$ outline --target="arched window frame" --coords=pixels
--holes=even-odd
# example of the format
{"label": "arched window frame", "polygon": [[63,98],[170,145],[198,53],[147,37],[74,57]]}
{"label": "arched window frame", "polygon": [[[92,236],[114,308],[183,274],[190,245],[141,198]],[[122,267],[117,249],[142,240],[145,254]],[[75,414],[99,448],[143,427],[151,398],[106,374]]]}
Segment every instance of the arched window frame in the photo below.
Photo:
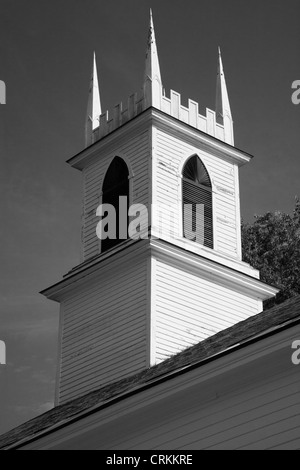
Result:
{"label": "arched window frame", "polygon": [[[130,206],[133,202],[133,182],[134,174],[129,160],[128,157],[121,152],[117,152],[113,154],[112,154],[108,160],[107,164],[103,173],[103,177],[101,183],[101,188],[99,202],[97,206],[103,204],[103,187],[105,179],[105,177],[110,166],[115,157],[119,157],[120,158],[124,161],[126,165],[128,170],[129,186],[129,197],[128,206]],[[98,238],[98,243],[99,253],[105,253],[106,251],[102,252],[102,242],[103,241]],[[120,245],[116,243],[115,248],[116,248]],[[123,240],[124,242],[127,240]],[[121,241],[120,244],[122,243]]]}
{"label": "arched window frame", "polygon": [[178,169],[178,198],[180,202],[179,207],[179,228],[179,237],[183,240],[188,244],[194,249],[198,246],[205,250],[212,250],[212,249],[202,244],[198,244],[194,241],[190,240],[184,236],[183,209],[183,171],[186,164],[190,158],[195,156],[198,157],[204,166],[209,176],[211,185],[212,209],[212,221],[213,243],[213,250],[217,250],[216,210],[215,206],[216,202],[215,197],[216,191],[214,181],[208,168],[209,166],[206,161],[207,156],[202,154],[201,152],[196,151],[188,154],[184,156]]}

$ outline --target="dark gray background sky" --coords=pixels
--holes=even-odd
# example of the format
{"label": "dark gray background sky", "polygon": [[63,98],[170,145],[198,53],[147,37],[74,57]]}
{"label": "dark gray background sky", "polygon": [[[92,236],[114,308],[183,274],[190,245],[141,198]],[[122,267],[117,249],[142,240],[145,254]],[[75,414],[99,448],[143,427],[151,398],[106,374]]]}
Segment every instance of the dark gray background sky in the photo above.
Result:
{"label": "dark gray background sky", "polygon": [[300,0],[0,0],[0,79],[7,83],[7,104],[0,107],[1,209],[1,261],[0,338],[7,344],[7,366],[0,366],[0,433],[5,431],[51,408],[53,404],[57,345],[58,305],[42,297],[38,292],[59,280],[65,272],[80,262],[81,174],[64,163],[84,147],[84,124],[93,50],[96,50],[103,111],[141,89],[149,19],[149,8],[152,7],[163,83],[167,91],[171,88],[182,94],[184,104],[190,98],[199,102],[201,114],[207,107],[214,109],[217,62],[217,45],[221,47],[234,124],[236,146],[254,155],[254,160],[240,170],[241,206],[243,219],[251,221],[254,215],[276,210],[292,213],[295,195],[300,195],[299,168],[299,144],[300,106],[292,105],[292,81],[299,79],[300,33],[299,28]]}

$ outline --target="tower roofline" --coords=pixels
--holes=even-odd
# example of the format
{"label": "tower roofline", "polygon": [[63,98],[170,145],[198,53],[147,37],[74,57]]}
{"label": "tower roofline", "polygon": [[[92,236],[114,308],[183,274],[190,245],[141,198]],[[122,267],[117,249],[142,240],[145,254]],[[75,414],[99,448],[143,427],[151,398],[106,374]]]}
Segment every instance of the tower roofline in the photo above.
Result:
{"label": "tower roofline", "polygon": [[204,131],[196,128],[190,124],[179,120],[175,117],[153,107],[146,109],[130,120],[126,121],[105,135],[100,139],[95,139],[94,143],[67,160],[67,164],[81,171],[87,165],[99,157],[99,149],[110,144],[112,141],[116,142],[116,132],[121,140],[123,135],[128,137],[130,130],[136,132],[137,126],[149,126],[150,120],[152,119],[153,124],[168,127],[171,132],[181,132],[187,138],[194,141],[201,142],[215,151],[222,153],[222,157],[234,162],[239,166],[249,162],[254,156],[219,139],[215,136],[208,134]]}

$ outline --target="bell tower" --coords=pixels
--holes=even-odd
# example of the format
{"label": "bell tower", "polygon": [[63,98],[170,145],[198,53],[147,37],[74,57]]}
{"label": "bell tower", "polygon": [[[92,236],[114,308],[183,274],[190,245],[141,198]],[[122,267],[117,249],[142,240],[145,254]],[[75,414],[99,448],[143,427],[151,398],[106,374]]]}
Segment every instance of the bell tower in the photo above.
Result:
{"label": "bell tower", "polygon": [[[166,95],[162,83],[152,17],[150,13],[144,80],[140,92],[129,97],[126,103],[120,103],[110,112],[101,113],[100,97],[95,57],[90,85],[86,126],[86,148],[67,162],[82,173],[84,185],[82,227],[82,262],[67,273],[61,281],[41,292],[47,297],[60,303],[60,346],[56,403],[60,404],[149,367],[206,338],[262,310],[262,301],[275,295],[278,290],[260,281],[258,271],[242,261],[241,248],[239,189],[239,168],[251,159],[250,155],[234,147],[233,124],[220,51],[217,80],[216,111],[206,109],[206,116],[199,114],[198,103],[188,99],[188,106],[182,105],[180,94],[172,90]],[[107,209],[108,203],[114,210],[111,221]],[[111,237],[104,239],[105,223]]]}

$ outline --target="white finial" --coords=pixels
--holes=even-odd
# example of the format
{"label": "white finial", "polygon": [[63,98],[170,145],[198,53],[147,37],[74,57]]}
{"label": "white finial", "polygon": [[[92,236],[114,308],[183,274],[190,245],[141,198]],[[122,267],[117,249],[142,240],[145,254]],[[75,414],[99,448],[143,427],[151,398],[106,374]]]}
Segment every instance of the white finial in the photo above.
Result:
{"label": "white finial", "polygon": [[218,47],[219,59],[217,79],[216,96],[216,119],[217,123],[224,125],[225,135],[225,141],[232,145],[234,144],[233,131],[233,124],[230,105],[228,95],[227,89],[223,67],[221,55],[220,47]]}
{"label": "white finial", "polygon": [[153,22],[152,11],[150,8],[150,20],[148,36],[147,45],[145,66],[144,81],[144,92],[146,101],[148,106],[153,106],[160,107],[160,104],[162,92],[162,83],[159,63]]}
{"label": "white finial", "polygon": [[96,61],[96,56],[94,51],[93,58],[93,65],[90,83],[89,92],[87,112],[86,125],[86,146],[93,144],[92,136],[93,130],[99,126],[99,118],[101,114],[101,109],[100,94],[98,80]]}

